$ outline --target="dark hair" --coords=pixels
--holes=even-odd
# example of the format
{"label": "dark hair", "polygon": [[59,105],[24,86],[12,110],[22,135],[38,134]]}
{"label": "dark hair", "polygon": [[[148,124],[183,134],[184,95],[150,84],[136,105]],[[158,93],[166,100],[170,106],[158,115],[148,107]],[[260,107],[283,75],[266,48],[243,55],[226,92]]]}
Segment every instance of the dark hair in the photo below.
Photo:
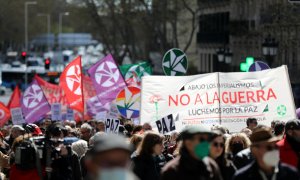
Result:
{"label": "dark hair", "polygon": [[131,133],[133,130],[133,125],[128,123],[127,122],[124,126],[124,127],[127,131],[127,132]]}
{"label": "dark hair", "polygon": [[143,129],[141,125],[138,125],[134,127],[132,133],[133,134],[134,134],[142,130]]}
{"label": "dark hair", "polygon": [[256,118],[248,118],[246,121],[247,126],[250,126],[248,125],[254,121],[258,121],[257,120]]}
{"label": "dark hair", "polygon": [[52,123],[54,124],[49,125],[46,130],[46,133],[45,137],[47,138],[51,138],[51,136],[60,136],[62,132],[65,136],[65,134],[64,134],[66,129],[59,123]]}
{"label": "dark hair", "polygon": [[153,147],[158,144],[162,144],[163,142],[164,137],[157,133],[151,132],[147,132],[149,133],[146,133],[139,147],[138,148],[138,154],[141,156],[151,156],[153,153]]}
{"label": "dark hair", "polygon": [[275,121],[274,130],[274,135],[278,136],[283,134],[285,127],[285,122],[281,121],[277,121],[276,123]]}

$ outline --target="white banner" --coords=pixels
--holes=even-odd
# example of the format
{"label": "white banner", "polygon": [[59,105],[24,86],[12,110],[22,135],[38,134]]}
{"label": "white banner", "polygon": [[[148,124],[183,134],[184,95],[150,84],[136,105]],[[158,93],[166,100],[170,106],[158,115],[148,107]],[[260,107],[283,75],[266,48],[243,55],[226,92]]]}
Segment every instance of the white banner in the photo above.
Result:
{"label": "white banner", "polygon": [[51,119],[54,120],[62,120],[62,116],[61,103],[54,103],[52,104],[51,105]]}
{"label": "white banner", "polygon": [[69,108],[67,108],[66,119],[66,120],[70,120],[74,121],[74,110]]}
{"label": "white banner", "polygon": [[294,102],[287,70],[286,66],[282,66],[274,69],[256,72],[228,73],[214,73],[191,76],[181,76],[177,77],[163,76],[149,76],[143,77],[142,83],[141,124],[148,122],[155,126],[155,121],[171,114],[179,114],[179,121],[175,122],[176,126],[176,130],[180,130],[186,125],[197,125],[202,124],[209,127],[215,124],[220,124],[227,128],[232,132],[237,132],[246,126],[246,119],[250,117],[258,118],[258,124],[263,124],[270,126],[272,120],[287,120],[296,118]]}
{"label": "white banner", "polygon": [[21,125],[25,123],[25,120],[24,120],[21,108],[13,108],[10,110],[11,114],[12,121],[14,125]]}

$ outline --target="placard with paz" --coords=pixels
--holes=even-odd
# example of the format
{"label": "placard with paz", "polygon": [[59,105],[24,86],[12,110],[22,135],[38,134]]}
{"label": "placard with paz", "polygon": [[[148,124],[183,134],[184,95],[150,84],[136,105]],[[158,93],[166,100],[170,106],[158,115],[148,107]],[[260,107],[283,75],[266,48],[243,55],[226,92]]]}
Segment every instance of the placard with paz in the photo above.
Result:
{"label": "placard with paz", "polygon": [[173,114],[171,114],[167,116],[162,118],[162,119],[156,121],[156,123],[159,133],[164,134],[166,134],[175,130],[176,130],[175,121],[177,121],[179,117],[179,115],[178,115],[174,118]]}
{"label": "placard with paz", "polygon": [[119,131],[120,121],[119,119],[112,119],[108,118],[107,120],[106,118],[105,124],[105,128],[107,133],[113,133],[118,134]]}

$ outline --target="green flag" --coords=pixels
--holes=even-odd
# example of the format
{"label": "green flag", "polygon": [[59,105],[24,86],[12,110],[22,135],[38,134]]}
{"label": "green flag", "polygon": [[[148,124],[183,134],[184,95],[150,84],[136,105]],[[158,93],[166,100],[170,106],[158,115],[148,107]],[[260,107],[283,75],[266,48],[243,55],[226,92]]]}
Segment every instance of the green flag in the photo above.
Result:
{"label": "green flag", "polygon": [[149,75],[153,74],[152,73],[152,68],[150,63],[146,62],[140,62],[142,63],[132,64],[127,64],[120,66],[120,70],[127,84],[130,85],[140,86],[141,84],[141,77]]}

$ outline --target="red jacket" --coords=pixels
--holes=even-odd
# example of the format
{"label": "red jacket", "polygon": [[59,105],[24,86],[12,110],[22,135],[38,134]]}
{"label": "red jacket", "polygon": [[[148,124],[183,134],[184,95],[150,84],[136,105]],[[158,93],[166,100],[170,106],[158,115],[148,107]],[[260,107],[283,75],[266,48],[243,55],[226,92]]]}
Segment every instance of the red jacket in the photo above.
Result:
{"label": "red jacket", "polygon": [[279,146],[280,156],[281,162],[288,164],[295,167],[296,168],[298,168],[298,163],[299,159],[296,153],[292,148],[290,144],[288,142],[285,135],[285,137],[283,139],[278,142],[277,143],[278,148]]}
{"label": "red jacket", "polygon": [[[21,170],[17,168],[15,164],[14,164],[11,166],[9,178],[11,180],[40,180],[40,179],[37,169],[27,170]],[[45,175],[45,174],[46,173],[42,174]]]}

